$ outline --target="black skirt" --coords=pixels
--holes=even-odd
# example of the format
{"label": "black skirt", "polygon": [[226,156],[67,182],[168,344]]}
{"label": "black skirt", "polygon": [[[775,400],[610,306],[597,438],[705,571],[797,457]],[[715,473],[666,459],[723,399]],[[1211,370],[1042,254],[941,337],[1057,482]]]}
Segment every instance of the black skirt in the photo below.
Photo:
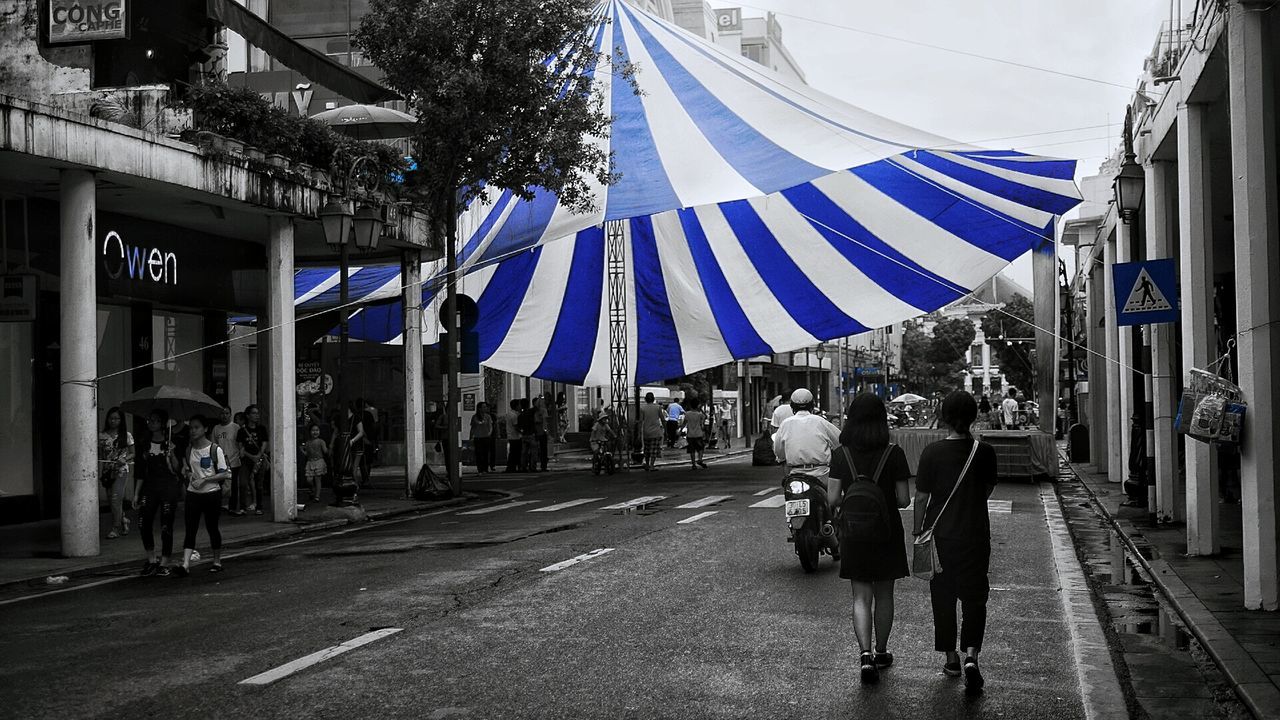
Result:
{"label": "black skirt", "polygon": [[[899,531],[898,540],[881,543],[858,543],[842,540],[841,545],[840,578],[864,582],[870,582],[894,580],[909,576],[909,568],[906,555],[905,544]],[[895,509],[892,514],[897,514]]]}

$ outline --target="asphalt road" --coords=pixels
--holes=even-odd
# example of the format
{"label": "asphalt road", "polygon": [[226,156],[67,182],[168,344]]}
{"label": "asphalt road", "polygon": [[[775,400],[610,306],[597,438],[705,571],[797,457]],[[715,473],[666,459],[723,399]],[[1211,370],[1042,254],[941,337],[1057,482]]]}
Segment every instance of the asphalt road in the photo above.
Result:
{"label": "asphalt road", "polygon": [[[754,468],[741,461],[698,472],[669,469],[650,474],[536,476],[475,482],[473,487],[499,489],[516,497],[262,547],[228,560],[221,576],[199,567],[186,579],[138,578],[0,606],[0,716],[28,718],[352,718],[758,718],[797,717],[946,718],[1076,718],[1084,715],[1039,492],[1035,485],[1001,485],[992,498],[993,560],[989,631],[982,658],[988,691],[966,698],[960,682],[941,675],[941,655],[933,651],[927,584],[909,578],[898,583],[897,620],[890,646],[898,661],[875,687],[859,685],[848,588],[828,558],[814,575],[804,575],[786,540],[781,508],[753,508],[757,492],[776,486],[778,470]],[[373,638],[368,643],[259,685],[242,682],[351,640]],[[663,499],[630,511],[606,510],[606,506],[646,496]],[[680,505],[712,496],[731,496],[706,507],[679,510]],[[607,548],[586,560],[550,572],[541,569]],[[714,511],[689,524],[677,521]]]}

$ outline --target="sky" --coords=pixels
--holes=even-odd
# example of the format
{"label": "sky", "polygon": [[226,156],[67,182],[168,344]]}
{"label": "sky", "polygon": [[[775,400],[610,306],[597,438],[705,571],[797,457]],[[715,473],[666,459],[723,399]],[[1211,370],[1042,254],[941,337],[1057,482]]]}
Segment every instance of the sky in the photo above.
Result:
{"label": "sky", "polygon": [[[742,6],[744,16],[762,16],[767,9],[777,13],[785,44],[813,87],[878,114],[950,138],[984,146],[1080,160],[1077,176],[1091,175],[1118,144],[1125,107],[1164,21],[1168,20],[1172,0],[896,0],[882,3],[865,0],[750,0],[746,2],[711,2],[714,7]],[[867,35],[836,26],[846,26],[1114,83],[1122,87],[1055,75]],[[1032,287],[1030,256],[1020,259],[1004,272],[1026,287]],[[1183,12],[1189,13],[1194,2],[1183,0]]]}

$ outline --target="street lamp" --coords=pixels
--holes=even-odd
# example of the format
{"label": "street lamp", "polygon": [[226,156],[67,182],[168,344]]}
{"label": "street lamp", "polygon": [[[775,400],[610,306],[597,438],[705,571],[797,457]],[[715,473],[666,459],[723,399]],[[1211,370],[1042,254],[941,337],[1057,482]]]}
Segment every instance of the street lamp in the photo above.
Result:
{"label": "street lamp", "polygon": [[816,404],[819,409],[823,409],[823,399],[822,386],[825,384],[823,378],[823,368],[822,363],[826,353],[825,343],[820,343],[816,348],[815,353],[818,363],[818,371],[817,375],[818,379],[816,398]]}
{"label": "street lamp", "polygon": [[368,252],[376,250],[384,223],[381,212],[365,202],[355,213],[353,223],[355,235],[355,244],[360,250]]}
{"label": "street lamp", "polygon": [[1123,135],[1125,151],[1123,162],[1119,172],[1114,179],[1113,184],[1116,206],[1124,223],[1129,224],[1141,207],[1145,186],[1145,179],[1143,171],[1136,161],[1136,155],[1133,149],[1132,122],[1132,107],[1126,111]]}

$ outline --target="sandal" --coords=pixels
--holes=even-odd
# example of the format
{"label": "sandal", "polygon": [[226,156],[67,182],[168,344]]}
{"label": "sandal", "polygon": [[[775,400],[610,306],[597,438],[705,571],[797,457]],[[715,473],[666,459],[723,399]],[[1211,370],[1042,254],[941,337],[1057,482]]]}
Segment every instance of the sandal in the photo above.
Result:
{"label": "sandal", "polygon": [[861,670],[861,680],[863,684],[876,683],[879,679],[879,672],[875,662],[875,654],[869,651],[861,652],[860,660]]}
{"label": "sandal", "polygon": [[893,654],[889,652],[875,652],[875,663],[878,668],[887,668],[893,665],[894,658]]}
{"label": "sandal", "polygon": [[209,571],[211,573],[219,573],[223,572],[223,567],[221,563],[214,563],[211,567]]}

